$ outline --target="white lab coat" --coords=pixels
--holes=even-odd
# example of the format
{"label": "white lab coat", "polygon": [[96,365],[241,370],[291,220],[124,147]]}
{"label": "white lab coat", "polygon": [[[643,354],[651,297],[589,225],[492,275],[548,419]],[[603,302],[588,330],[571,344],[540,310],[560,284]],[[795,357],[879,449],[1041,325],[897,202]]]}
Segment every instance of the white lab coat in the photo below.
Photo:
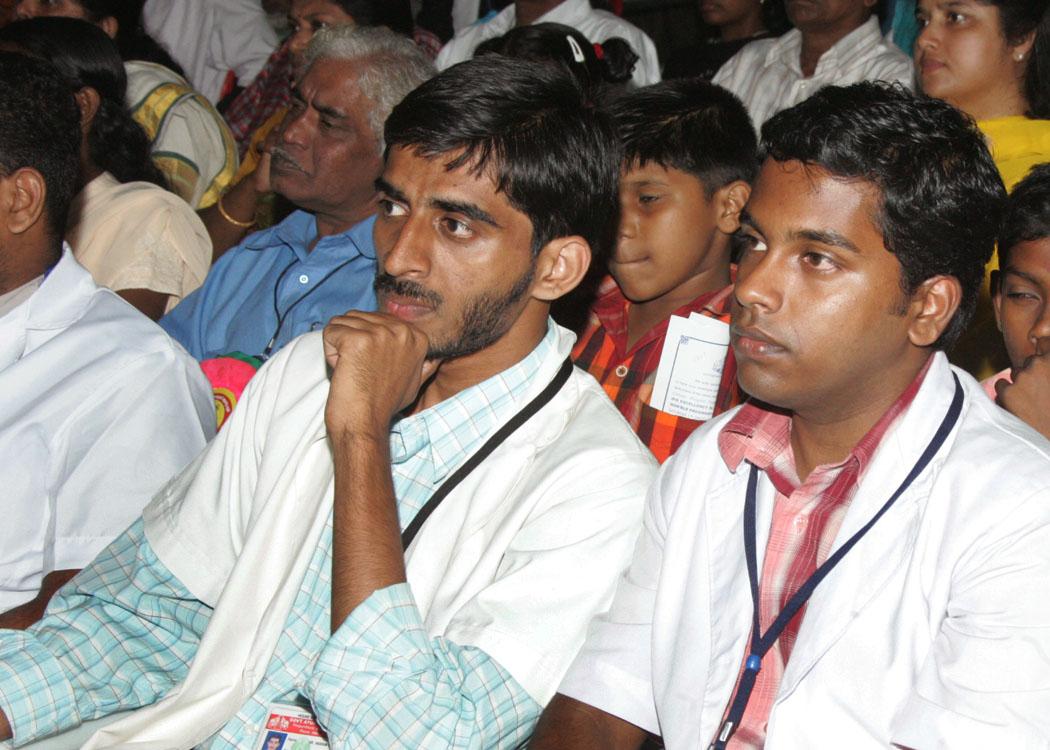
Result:
{"label": "white lab coat", "polygon": [[199,366],[165,332],[111,292],[96,285],[67,248],[60,261],[30,298],[0,318],[0,480],[3,516],[0,526],[0,612],[32,599],[49,571],[81,568],[133,520],[157,490],[196,455],[215,432],[215,415],[211,389]]}
{"label": "white lab coat", "polygon": [[[655,472],[655,460],[591,376],[577,369],[555,397],[515,432],[457,486],[423,526],[406,555],[407,578],[429,634],[485,650],[540,704],[549,700],[581,644],[590,618],[609,604],[620,572],[625,568],[638,533],[645,491]],[[328,386],[320,332],[300,337],[270,360],[250,385],[233,416],[203,456],[149,506],[144,513],[146,535],[159,559],[194,595],[215,608],[187,678],[176,693],[101,731],[85,748],[124,747],[133,742],[144,750],[193,746],[219,729],[253,692],[264,674],[333,504],[333,463],[324,423]],[[556,353],[546,358],[524,398],[529,400],[548,384],[572,347],[574,335],[561,329]]]}
{"label": "white lab coat", "polygon": [[[1050,738],[1050,443],[993,404],[966,373],[955,371],[966,390],[961,420],[926,470],[818,588],[810,602],[769,719],[766,749],[879,748],[895,743],[909,748],[1047,748]],[[702,427],[664,468],[650,493],[642,539],[608,615],[598,618],[560,691],[663,735],[668,748],[706,748],[715,735],[729,701],[750,634],[752,606],[744,560],[742,516],[748,465],[731,474],[717,452],[717,433],[734,411]],[[844,518],[835,547],[866,523],[902,482],[942,420],[954,390],[948,361],[939,353],[912,405],[882,442]],[[758,550],[765,550],[775,492],[764,474],[758,492]]]}

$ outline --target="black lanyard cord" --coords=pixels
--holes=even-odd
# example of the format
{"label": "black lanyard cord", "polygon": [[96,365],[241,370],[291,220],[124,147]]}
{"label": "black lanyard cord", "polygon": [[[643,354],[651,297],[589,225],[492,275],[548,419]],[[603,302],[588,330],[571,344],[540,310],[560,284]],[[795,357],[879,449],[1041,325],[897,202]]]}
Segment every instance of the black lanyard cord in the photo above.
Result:
{"label": "black lanyard cord", "polygon": [[919,476],[942,446],[958,420],[963,404],[963,390],[957,376],[953,374],[955,389],[954,396],[943,419],[929,444],[898,488],[871,519],[817,568],[792,596],[766,632],[761,634],[759,619],[759,575],[757,561],[756,528],[757,522],[756,498],[758,471],[754,465],[750,466],[744,510],[744,540],[747,568],[753,607],[750,651],[745,664],[745,668],[727,717],[712,745],[710,750],[724,750],[728,741],[739,726],[761,667],[761,660],[772,647],[788,624],[807,602],[819,584],[867,533]]}
{"label": "black lanyard cord", "polygon": [[278,297],[280,286],[288,272],[298,263],[298,259],[294,260],[281,271],[274,289],[273,307],[277,321],[277,325],[262,355],[263,360],[267,358],[272,354],[274,346],[287,317],[295,307],[321,287],[338,271],[357,258],[352,258],[344,261],[331,270],[313,287],[297,299],[285,310],[283,314],[279,312]]}
{"label": "black lanyard cord", "polygon": [[402,534],[402,546],[405,551],[412,542],[422,526],[446,496],[501,444],[522,425],[552,399],[558,393],[569,378],[574,368],[571,358],[567,358],[549,384],[495,433],[462,465],[441,485],[419,511]]}

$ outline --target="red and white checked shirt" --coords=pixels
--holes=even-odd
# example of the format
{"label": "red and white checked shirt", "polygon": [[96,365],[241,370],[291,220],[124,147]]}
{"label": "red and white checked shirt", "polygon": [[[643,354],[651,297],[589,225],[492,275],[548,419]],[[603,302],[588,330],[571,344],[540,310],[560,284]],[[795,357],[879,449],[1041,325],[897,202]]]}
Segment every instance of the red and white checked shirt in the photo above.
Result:
{"label": "red and white checked shirt", "polygon": [[[623,295],[612,276],[604,279],[598,290],[599,297],[592,307],[587,325],[571,353],[575,363],[595,377],[637,434],[662,464],[702,422],[673,415],[649,406],[664,341],[669,323],[669,317],[648,331],[628,350],[626,346],[629,302]],[[732,289],[731,285],[701,296],[674,311],[673,315],[688,317],[693,311],[728,323]],[[740,403],[741,395],[736,380],[735,360],[730,347],[727,354],[717,396],[713,417]]]}
{"label": "red and white checked shirt", "polygon": [[[735,472],[745,460],[766,473],[776,490],[772,521],[760,578],[759,623],[764,633],[800,586],[828,558],[848,505],[884,436],[913,401],[933,360],[932,356],[907,388],[841,463],[816,466],[803,483],[799,482],[790,441],[791,420],[789,415],[768,410],[752,402],[744,406],[723,428],[718,438],[719,450],[727,466]],[[804,605],[762,660],[762,666],[740,725],[726,747],[730,750],[752,750],[764,747],[768,719],[805,613]]]}

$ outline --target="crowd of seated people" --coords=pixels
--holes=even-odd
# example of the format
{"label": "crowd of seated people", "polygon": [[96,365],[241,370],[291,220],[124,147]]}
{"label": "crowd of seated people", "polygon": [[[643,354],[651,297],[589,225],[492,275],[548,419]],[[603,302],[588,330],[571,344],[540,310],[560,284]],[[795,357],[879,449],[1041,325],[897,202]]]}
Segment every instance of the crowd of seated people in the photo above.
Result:
{"label": "crowd of seated people", "polygon": [[0,524],[0,748],[600,748],[1047,747],[1050,738],[1050,533],[1050,8],[1045,0],[705,0],[692,9],[705,33],[671,45],[630,22],[632,3],[595,0],[0,0],[0,468],[6,524]]}

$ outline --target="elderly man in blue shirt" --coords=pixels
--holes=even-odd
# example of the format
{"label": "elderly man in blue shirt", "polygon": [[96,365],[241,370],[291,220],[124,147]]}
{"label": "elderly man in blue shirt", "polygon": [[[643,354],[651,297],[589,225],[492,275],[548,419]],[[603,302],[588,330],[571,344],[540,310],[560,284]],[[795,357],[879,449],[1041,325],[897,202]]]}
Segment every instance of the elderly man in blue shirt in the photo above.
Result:
{"label": "elderly man in blue shirt", "polygon": [[308,69],[293,91],[292,104],[270,155],[270,186],[301,209],[273,228],[249,236],[217,261],[202,286],[159,321],[161,326],[199,360],[235,352],[266,358],[296,336],[323,327],[331,317],[351,309],[375,310],[375,297],[372,288],[376,258],[372,237],[376,200],[374,184],[382,169],[382,124],[395,104],[434,72],[431,65],[411,41],[391,34],[350,37],[336,33],[320,34],[308,51]]}

